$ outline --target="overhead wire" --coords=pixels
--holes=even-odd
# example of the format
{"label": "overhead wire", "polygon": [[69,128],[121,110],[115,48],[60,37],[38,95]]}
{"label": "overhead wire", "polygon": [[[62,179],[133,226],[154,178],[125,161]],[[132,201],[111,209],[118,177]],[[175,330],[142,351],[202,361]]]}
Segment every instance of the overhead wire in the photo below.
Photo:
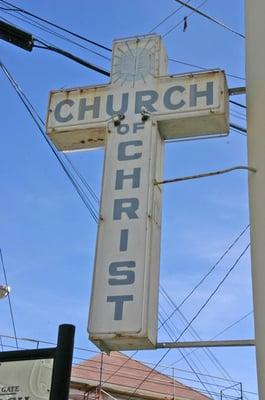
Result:
{"label": "overhead wire", "polygon": [[[2,11],[6,14],[18,20],[25,22],[30,25],[35,27],[38,29],[55,36],[58,38],[68,42],[77,46],[85,50],[106,60],[110,62],[111,58],[104,55],[81,44],[76,41],[71,39],[64,35],[60,34],[54,30],[45,26],[45,25],[39,22],[35,21],[31,18],[26,16],[24,18],[22,17],[9,12],[4,9],[0,7],[0,11]],[[12,22],[2,17],[1,18],[10,24]]]}
{"label": "overhead wire", "polygon": [[[180,339],[194,322],[209,303],[214,296],[235,268],[243,256],[249,248],[250,246],[250,242],[241,253],[232,266],[225,275],[203,304],[195,314],[188,323],[184,329],[177,338],[176,341],[177,343]],[[158,367],[168,354],[171,350],[171,348],[169,348],[158,361],[150,372],[135,389],[131,395],[130,396],[128,400],[131,400],[137,391],[148,378],[154,370]]]}
{"label": "overhead wire", "polygon": [[215,339],[232,328],[237,325],[248,317],[253,314],[253,310],[249,312],[244,315],[240,318],[224,329],[217,334],[213,337],[210,339],[213,340]]}
{"label": "overhead wire", "polygon": [[[238,242],[243,236],[249,228],[251,224],[248,224],[237,236],[224,252],[209,270],[199,281],[193,288],[175,308],[170,315],[164,322],[164,325],[169,319],[173,318],[172,317],[176,312],[178,310],[185,304],[194,293],[205,281],[214,271],[221,262],[226,256],[235,246]],[[158,329],[161,329],[163,325],[160,325]]]}
{"label": "overhead wire", "polygon": [[[106,70],[79,57],[71,53],[56,46],[50,45],[44,42],[43,40],[37,39],[38,40],[34,40],[34,46],[33,47],[46,50],[49,50],[53,52],[57,53],[74,61],[86,67],[108,77],[110,76],[110,72]],[[41,44],[41,46],[36,44],[35,43],[37,42]]]}
{"label": "overhead wire", "polygon": [[[12,76],[5,66],[1,60],[0,62],[0,67],[3,71],[5,75],[8,79],[14,89],[21,100],[37,126],[44,139],[49,146],[63,170],[72,184],[91,215],[95,222],[98,222],[98,215],[86,194],[80,185],[75,179],[72,173],[68,169],[62,159],[59,155],[54,145],[50,141],[46,135],[44,130],[42,126],[45,123],[38,117],[34,113],[35,110],[27,98],[23,91],[21,91],[17,83]],[[67,156],[63,153],[65,158],[68,160]]]}
{"label": "overhead wire", "polygon": [[[178,27],[183,24],[184,20],[185,19],[181,19],[179,22],[170,29],[163,34],[162,36],[163,38],[169,34]],[[198,5],[197,9],[201,8],[202,6],[206,4],[209,0],[205,0],[203,1]],[[188,18],[194,14],[195,12],[196,11],[192,11],[192,12],[188,14],[185,18],[186,23],[188,19]]]}
{"label": "overhead wire", "polygon": [[[159,27],[169,19],[181,10],[184,6],[185,5],[181,5],[181,6],[168,15],[164,18],[156,25],[148,32],[151,33],[152,33]],[[193,0],[187,0],[187,4],[191,2]]]}
{"label": "overhead wire", "polygon": [[230,127],[234,129],[235,130],[239,131],[245,134],[247,133],[247,129],[238,125],[239,124],[231,123],[230,122]]}
{"label": "overhead wire", "polygon": [[[33,24],[32,20],[27,17],[29,21],[20,17],[14,16],[16,18],[31,24],[56,36],[60,38],[68,41],[71,43],[76,45],[110,61],[110,58],[103,55],[99,53],[87,48],[88,47],[83,46],[77,42],[73,41],[66,37],[57,33],[50,29],[45,28],[42,24],[38,23],[37,24]],[[70,53],[51,44],[46,42],[44,44],[45,48],[58,53],[67,57],[75,61],[76,61],[85,66],[90,65],[87,61],[83,60],[76,56]],[[201,70],[208,70],[208,68],[189,63],[171,58],[169,58],[169,61],[175,62],[183,65],[190,66],[197,68]],[[106,76],[110,76],[109,72],[97,66],[93,66],[97,72],[101,73]],[[245,80],[245,78],[232,74],[227,73],[227,76],[241,80]],[[178,9],[173,12],[172,15],[181,9],[184,5]],[[2,17],[2,19],[9,23],[11,22]],[[205,2],[210,0],[206,0],[198,7],[201,7]],[[105,47],[109,52],[113,51],[109,48]],[[40,46],[34,45],[36,47],[43,48]],[[9,11],[7,15],[12,15]],[[59,29],[59,26],[55,24],[58,29]],[[27,15],[29,13],[24,10]],[[0,1],[5,2],[4,0],[0,0]],[[12,11],[17,11],[16,9]]]}
{"label": "overhead wire", "polygon": [[[232,382],[233,380],[231,376],[218,359],[210,348],[201,348],[200,350],[204,352],[205,354],[221,374],[221,375],[227,379]],[[167,293],[163,287],[161,287],[161,291],[166,299],[173,309],[177,308],[175,303],[172,299]],[[190,326],[189,330],[188,330],[194,339],[198,341],[202,341],[201,337],[198,333],[193,326]],[[178,310],[181,319],[184,324],[188,324],[188,320],[185,316],[181,311],[182,310]],[[191,352],[187,352],[186,357],[192,356],[190,355],[195,355],[195,353]],[[209,375],[208,371],[205,369],[208,374]],[[196,359],[198,359],[197,356]]]}
{"label": "overhead wire", "polygon": [[[16,326],[15,321],[12,304],[11,302],[10,293],[8,293],[7,296],[8,298],[9,308],[11,319],[14,334],[16,346],[17,350],[18,348],[18,343]],[[3,272],[4,276],[5,284],[8,288],[9,287],[6,269],[3,256],[2,250],[0,247],[0,258]]]}
{"label": "overhead wire", "polygon": [[233,29],[226,25],[222,22],[215,18],[199,10],[199,7],[196,8],[185,2],[181,0],[176,0],[174,1],[182,5],[203,17],[218,25],[227,30],[242,38],[245,38],[245,36],[241,33]]}
{"label": "overhead wire", "polygon": [[[186,62],[172,58],[168,58],[169,61],[174,62],[179,64],[196,68],[203,71],[203,70],[208,71],[211,69],[194,64]],[[246,79],[240,76],[228,73],[226,73],[227,76],[244,81]]]}
{"label": "overhead wire", "polygon": [[[205,354],[221,374],[221,375],[227,379],[232,382],[233,380],[232,378],[215,355],[214,354],[210,348],[201,348],[200,350],[204,352]],[[194,327],[190,326],[189,330],[188,330],[191,335],[195,340],[196,341],[201,341],[202,339]],[[176,305],[164,290],[164,296],[172,308]],[[183,313],[179,310],[178,312],[180,316],[182,323],[187,324],[188,322],[187,318],[185,317]],[[197,357],[194,352],[194,354],[196,358],[203,367],[209,376],[209,373],[207,369],[203,366],[201,361],[199,357]],[[188,351],[188,349],[186,349],[186,357],[190,357],[193,353]],[[174,336],[177,337],[177,334]]]}
{"label": "overhead wire", "polygon": [[111,49],[97,42],[77,33],[70,30],[41,17],[13,4],[4,0],[0,0],[0,2],[9,6],[13,7],[13,9],[9,11],[13,11],[25,14],[35,18],[36,19],[46,23],[47,24],[56,28],[77,38],[87,42],[96,46],[109,52],[111,52]]}
{"label": "overhead wire", "polygon": [[192,318],[186,326],[179,337],[178,337],[177,341],[179,341],[179,340],[187,330],[193,323],[205,308],[223,284],[225,281],[235,268],[241,259],[245,254],[249,248],[250,246],[250,242],[241,253],[228,271],[211,294],[199,309]]}
{"label": "overhead wire", "polygon": [[[251,311],[245,314],[234,322],[225,328],[209,339],[209,341],[211,341],[215,339],[232,328],[237,325],[241,322],[248,317],[253,314],[253,311]],[[171,364],[170,365],[171,367],[182,361],[182,357]],[[194,348],[196,349],[192,349],[188,354],[189,355],[196,352],[200,350],[199,348]],[[214,376],[216,377],[214,378],[223,379],[226,381],[236,382],[233,379],[229,378],[230,379],[224,378],[226,379],[218,377]]]}
{"label": "overhead wire", "polygon": [[[200,376],[195,369],[192,364],[194,362],[190,359],[187,359],[186,355],[184,350],[179,348],[178,350],[189,367],[194,374],[197,378],[199,382],[204,388],[211,398],[212,398],[211,394],[207,386],[205,385],[210,385],[211,387],[211,383],[207,382],[203,382],[200,377]],[[175,338],[174,334],[170,333],[170,329],[167,325],[163,325],[163,328],[167,333],[169,337],[173,342]],[[198,370],[198,366],[196,369]]]}
{"label": "overhead wire", "polygon": [[240,103],[233,100],[230,100],[230,104],[231,103],[238,106],[239,107],[246,109],[247,108],[246,105]]}
{"label": "overhead wire", "polygon": [[[198,374],[201,373],[201,369],[198,366],[198,362],[200,366],[206,373],[206,374],[210,375],[209,372],[206,367],[203,363],[201,359],[195,353],[193,357],[189,357],[189,359],[187,359],[186,355],[188,355],[188,349],[177,349],[182,351],[180,351],[182,358],[192,371],[195,370]],[[172,341],[174,341],[178,334],[178,330],[176,326],[172,321],[168,321],[163,327],[164,330],[169,334],[168,330],[169,331],[171,332],[170,336],[169,336]],[[216,383],[215,379],[212,379],[212,382],[209,382],[207,377],[204,383],[209,385],[209,389],[210,388]],[[169,296],[169,299],[165,297],[163,292],[161,289],[160,294],[164,297],[166,301],[170,306],[170,302],[171,298]],[[169,315],[167,313],[163,308],[161,304],[161,310],[163,311],[164,315],[163,319],[161,318],[160,317],[160,321],[164,319]],[[193,335],[192,331],[193,327],[189,327],[189,332],[192,336]],[[162,318],[162,313],[160,313],[160,314]],[[202,379],[199,379],[200,383]],[[195,374],[197,378],[199,377]],[[196,361],[193,359],[194,357]]]}

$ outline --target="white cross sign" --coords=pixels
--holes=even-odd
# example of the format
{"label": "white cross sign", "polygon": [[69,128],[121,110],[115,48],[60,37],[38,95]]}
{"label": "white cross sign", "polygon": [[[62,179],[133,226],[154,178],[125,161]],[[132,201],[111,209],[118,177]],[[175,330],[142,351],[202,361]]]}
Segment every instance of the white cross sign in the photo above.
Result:
{"label": "white cross sign", "polygon": [[90,339],[102,350],[121,350],[155,348],[157,339],[158,291],[159,283],[161,218],[161,188],[153,183],[162,179],[164,141],[170,139],[221,134],[225,134],[229,131],[228,114],[228,91],[224,71],[217,70],[177,75],[166,75],[167,59],[161,38],[156,34],[113,41],[111,84],[51,92],[47,121],[47,133],[59,150],[66,151],[105,147],[104,171],[97,241],[88,330]]}

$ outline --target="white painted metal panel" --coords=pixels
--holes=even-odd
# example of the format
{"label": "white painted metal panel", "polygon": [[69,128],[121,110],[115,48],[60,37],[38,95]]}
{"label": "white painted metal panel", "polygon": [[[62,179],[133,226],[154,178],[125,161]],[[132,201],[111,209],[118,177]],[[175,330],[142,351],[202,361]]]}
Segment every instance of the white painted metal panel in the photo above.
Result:
{"label": "white painted metal panel", "polygon": [[[138,124],[135,129],[132,122],[129,132],[120,136],[116,129],[108,133],[106,143],[105,164],[100,217],[94,275],[93,290],[90,311],[89,331],[91,340],[101,347],[105,346],[113,350],[118,349],[129,349],[153,347],[156,342],[160,248],[161,192],[158,186],[153,184],[154,180],[161,176],[162,168],[163,142],[158,132],[156,124],[149,121],[144,124]],[[117,215],[117,202],[124,200],[124,207],[129,207],[132,202],[136,202],[129,213],[123,212],[121,216]],[[125,153],[130,160],[119,160],[121,145],[126,145]],[[122,188],[117,189],[118,171],[123,171]],[[139,171],[139,182],[129,177],[133,175],[137,178],[136,171]],[[120,298],[123,304],[117,303]],[[120,265],[115,272],[114,267]]]}
{"label": "white painted metal panel", "polygon": [[[101,203],[88,331],[90,339],[101,349],[118,350],[152,348],[156,346],[160,250],[161,212],[161,189],[153,183],[162,179],[162,167],[164,139],[228,133],[228,92],[224,72],[220,70],[181,75],[166,76],[167,59],[161,38],[157,34],[114,41],[111,77],[111,84],[53,92],[50,96],[47,120],[47,133],[59,150],[69,151],[93,148],[105,146],[105,161]],[[148,120],[142,118],[144,112]]]}
{"label": "white painted metal panel", "polygon": [[140,114],[142,106],[159,122],[159,129],[162,136],[166,139],[170,139],[215,134],[224,134],[229,131],[228,94],[226,79],[223,71],[219,70],[189,74],[159,77],[144,85],[135,82],[133,91],[125,86],[107,85],[90,88],[76,89],[65,91],[51,92],[49,103],[49,108],[47,120],[47,133],[60,150],[74,150],[100,147],[104,145],[106,127],[114,114],[109,104],[115,104],[115,109],[128,117],[129,113]]}

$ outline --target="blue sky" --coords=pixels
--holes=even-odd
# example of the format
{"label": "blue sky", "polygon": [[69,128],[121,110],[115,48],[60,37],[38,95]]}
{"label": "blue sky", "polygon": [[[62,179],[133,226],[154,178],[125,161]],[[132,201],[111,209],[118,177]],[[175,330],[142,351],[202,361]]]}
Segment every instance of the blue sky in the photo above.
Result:
{"label": "blue sky", "polygon": [[[1,107],[2,147],[0,169],[1,188],[0,207],[0,242],[12,291],[11,297],[18,336],[54,341],[59,323],[73,323],[76,327],[76,345],[93,350],[97,350],[87,339],[86,329],[97,227],[7,80],[1,72]],[[248,224],[247,172],[239,171],[228,175],[164,186],[161,270],[161,284],[177,305],[214,264],[231,243]],[[113,39],[148,33],[168,15],[179,7],[174,0],[140,1],[108,1],[86,2],[79,0],[68,2],[52,0],[30,2],[15,0],[14,4],[109,47]],[[227,73],[245,78],[244,40],[197,15],[192,15],[188,20],[188,29],[183,33],[182,24],[170,33],[166,34],[172,27],[182,21],[190,13],[183,8],[156,29],[156,33],[163,35],[169,58],[209,68],[223,68]],[[7,67],[43,118],[46,118],[48,91],[63,88],[108,83],[108,78],[81,66],[59,55],[36,48],[31,54],[1,41],[1,60]],[[237,165],[247,165],[247,150],[246,137],[233,131],[224,138],[165,144],[164,177],[168,178],[216,170]],[[248,252],[193,324],[202,339],[211,338],[252,310],[250,259]],[[242,382],[245,390],[257,392],[254,349],[247,348],[211,350],[234,380]],[[183,306],[182,311],[190,320],[217,285],[249,242],[248,231],[218,266],[215,271]],[[244,19],[243,0],[208,0],[201,9],[239,32],[244,32]],[[103,160],[103,150],[72,153],[69,157],[96,193],[100,195]],[[109,61],[14,18],[0,10],[1,16],[44,39],[106,69],[111,69]],[[253,322],[251,315],[218,338],[240,339],[253,337]],[[221,373],[201,349],[192,360],[201,372],[222,377]],[[7,301],[1,301],[1,335],[13,335]],[[245,127],[244,110],[231,105],[231,121]],[[164,351],[138,352],[137,358],[156,363]],[[180,73],[196,69],[174,62],[169,62],[169,73]],[[163,365],[168,365],[181,358],[175,349],[163,361]],[[229,87],[245,86],[244,80],[228,77]],[[172,319],[171,329],[183,329],[184,325],[176,315]],[[171,313],[170,306],[161,295],[161,313]],[[179,368],[190,369],[183,359],[175,365]],[[162,329],[158,340],[170,340]],[[245,96],[238,96],[234,99],[244,104]],[[108,53],[82,43],[108,57]],[[202,1],[192,0],[191,4],[196,7]],[[187,334],[184,338],[188,340],[192,337]],[[248,398],[257,398],[249,394]]]}

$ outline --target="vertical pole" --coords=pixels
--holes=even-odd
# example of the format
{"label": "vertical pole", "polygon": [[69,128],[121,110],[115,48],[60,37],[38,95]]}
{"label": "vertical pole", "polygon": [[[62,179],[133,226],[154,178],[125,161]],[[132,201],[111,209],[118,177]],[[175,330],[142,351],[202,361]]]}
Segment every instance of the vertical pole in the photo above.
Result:
{"label": "vertical pole", "polygon": [[102,383],[103,367],[103,360],[104,354],[102,351],[101,353],[100,370],[99,382],[99,386],[97,388],[97,399],[100,400],[101,400],[101,393]]}
{"label": "vertical pole", "polygon": [[265,333],[265,315],[264,308],[265,298],[264,294],[265,278],[264,252],[265,234],[265,126],[264,122],[265,96],[264,76],[265,72],[265,48],[264,44],[265,30],[264,18],[265,14],[265,0],[245,0],[246,22],[246,48],[247,96],[248,120],[248,149],[249,165],[257,170],[257,173],[249,175],[249,191],[250,211],[251,233],[251,245],[253,294],[255,326],[257,367],[259,392],[259,399],[265,400],[265,381],[264,377],[265,365],[265,347],[264,343]]}
{"label": "vertical pole", "polygon": [[175,369],[173,366],[172,370],[173,384],[173,400],[175,400]]}
{"label": "vertical pole", "polygon": [[50,397],[50,400],[68,400],[69,393],[71,372],[73,351],[74,343],[74,337],[75,327],[71,325],[64,324],[59,326],[57,345],[54,361],[52,381]]}
{"label": "vertical pole", "polygon": [[240,400],[243,400],[243,386],[241,382],[239,383],[240,387]]}

